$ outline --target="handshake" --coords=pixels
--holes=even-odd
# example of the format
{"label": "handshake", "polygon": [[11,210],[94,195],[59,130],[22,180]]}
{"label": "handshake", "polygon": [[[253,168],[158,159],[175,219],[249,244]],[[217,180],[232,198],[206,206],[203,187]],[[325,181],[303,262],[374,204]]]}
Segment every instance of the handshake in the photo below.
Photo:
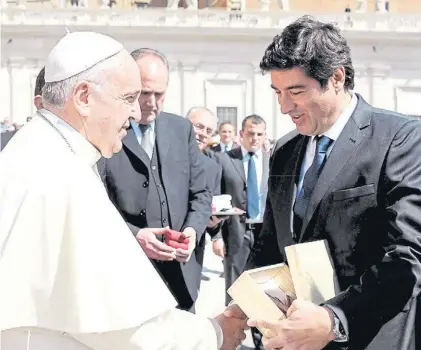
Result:
{"label": "handshake", "polygon": [[329,308],[317,305],[311,302],[298,299],[292,303],[287,312],[287,319],[277,320],[248,320],[246,316],[238,306],[234,304],[229,306],[223,313],[214,319],[221,327],[223,334],[223,344],[220,350],[233,350],[245,339],[245,335],[244,331],[250,327],[255,327],[268,330],[267,335],[262,338],[262,342],[265,349],[284,349],[292,350],[296,349],[311,350],[322,350],[334,339],[332,314]]}
{"label": "handshake", "polygon": [[217,322],[221,329],[223,334],[223,343],[220,350],[233,350],[237,348],[242,342],[246,337],[244,330],[250,329],[247,325],[247,318],[243,311],[235,304],[231,304],[233,305],[228,306],[224,312],[213,319],[213,321]]}

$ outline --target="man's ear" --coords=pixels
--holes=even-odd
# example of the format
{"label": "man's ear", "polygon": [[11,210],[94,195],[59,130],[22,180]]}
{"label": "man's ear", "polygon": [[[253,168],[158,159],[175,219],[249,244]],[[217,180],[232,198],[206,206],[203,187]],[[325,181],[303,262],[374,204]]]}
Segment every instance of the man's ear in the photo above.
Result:
{"label": "man's ear", "polygon": [[89,82],[81,81],[75,87],[73,91],[72,99],[74,104],[74,106],[81,116],[86,117],[90,115],[91,104],[92,100],[92,95],[91,91],[92,87],[90,86]]}

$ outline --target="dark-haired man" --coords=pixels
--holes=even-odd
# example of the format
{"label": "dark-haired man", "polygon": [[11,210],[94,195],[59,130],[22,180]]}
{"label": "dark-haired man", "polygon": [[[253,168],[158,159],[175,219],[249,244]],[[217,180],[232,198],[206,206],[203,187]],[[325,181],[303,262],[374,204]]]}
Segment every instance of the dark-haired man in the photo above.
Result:
{"label": "dark-haired man", "polygon": [[[241,133],[242,141],[241,146],[220,155],[219,159],[222,169],[221,193],[232,195],[232,205],[244,211],[247,215],[241,216],[232,216],[225,222],[222,228],[222,237],[213,242],[213,249],[216,254],[224,258],[224,268],[226,288],[227,290],[243,271],[256,237],[259,235],[262,225],[264,209],[266,198],[268,170],[269,159],[261,149],[266,136],[266,124],[263,118],[257,115],[250,115],[243,120]],[[226,298],[226,305],[231,299],[227,293]]]}
{"label": "dark-haired man", "polygon": [[220,139],[220,143],[211,148],[213,149],[212,150],[216,152],[226,152],[238,147],[239,147],[239,144],[235,142],[234,138],[235,136],[235,131],[234,127],[232,123],[228,121],[224,121],[219,125],[218,132]]}
{"label": "dark-haired man", "polygon": [[[193,311],[199,288],[202,265],[196,254],[195,246],[200,240],[211,215],[211,203],[212,197],[207,185],[205,163],[196,141],[196,137],[192,123],[188,119],[162,111],[169,75],[168,63],[164,55],[154,49],[140,49],[131,53],[140,70],[142,89],[139,99],[141,111],[141,120],[132,121],[123,142],[123,150],[99,166],[112,201],[119,210],[146,254],[151,260],[167,284],[177,301],[180,309]],[[168,226],[177,231],[181,231],[191,239],[187,250],[175,249],[165,244],[162,236],[156,236],[152,230],[140,230],[144,228],[160,228]]]}
{"label": "dark-haired man", "polygon": [[267,348],[300,349],[325,349],[379,350],[388,349],[415,350],[415,314],[421,280],[421,124],[402,115],[372,107],[354,92],[354,72],[348,44],[334,25],[320,22],[310,17],[304,16],[288,26],[269,45],[260,64],[262,70],[270,73],[273,89],[277,94],[282,113],[290,116],[297,129],[279,140],[271,158],[268,197],[262,232],[252,252],[249,266],[264,266],[286,261],[284,248],[292,244],[323,239],[327,240],[341,292],[322,306],[305,301],[295,301],[289,310],[288,320],[249,323],[273,329],[279,335],[263,342]]}

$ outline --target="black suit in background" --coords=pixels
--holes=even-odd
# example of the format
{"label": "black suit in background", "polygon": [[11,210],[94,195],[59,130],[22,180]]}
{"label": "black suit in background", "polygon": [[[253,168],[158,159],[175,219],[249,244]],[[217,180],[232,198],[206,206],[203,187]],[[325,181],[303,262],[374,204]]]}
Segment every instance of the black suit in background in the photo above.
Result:
{"label": "black suit in background", "polygon": [[327,240],[340,286],[341,293],[326,303],[342,310],[348,323],[349,343],[330,343],[326,349],[379,350],[415,350],[415,315],[421,279],[421,124],[396,113],[373,108],[358,95],[358,105],[335,144],[321,173],[309,203],[301,231],[296,233],[297,239],[293,241],[292,222],[293,218],[292,209],[302,162],[309,138],[293,132],[279,140],[271,159],[267,205],[261,235],[254,247],[249,262],[249,267],[264,266],[282,262],[286,259],[284,249],[288,245],[322,239]]}
{"label": "black suit in background", "polygon": [[[220,143],[216,145],[212,147],[211,146],[211,150],[215,152],[221,152],[222,150],[221,148],[221,144]],[[241,147],[240,146],[238,143],[234,142],[233,143],[231,150]]]}
{"label": "black suit in background", "polygon": [[2,133],[1,132],[0,139],[0,151],[4,149],[4,148],[14,135],[15,135],[16,131],[6,131]]}
{"label": "black suit in background", "polygon": [[[137,234],[139,229],[147,227],[164,227],[168,225],[174,230],[181,231],[186,227],[191,227],[195,229],[197,236],[196,244],[200,242],[203,233],[211,215],[211,194],[208,188],[204,158],[197,145],[192,125],[188,120],[179,116],[162,112],[155,120],[155,148],[151,161],[139,143],[134,132],[130,127],[127,135],[123,141],[123,150],[101,164],[100,170],[111,199],[132,230],[133,234]],[[188,263],[180,263],[176,261],[167,262],[155,260],[151,260],[173,293],[182,309],[189,310],[197,299],[202,266],[194,251]]]}
{"label": "black suit in background", "polygon": [[[215,152],[208,150],[203,151],[203,155],[206,171],[207,186],[212,195],[219,195],[221,194],[220,190],[222,170],[215,157]],[[206,236],[207,235],[203,234],[199,242],[195,251],[196,253],[197,261],[203,266],[203,262],[206,242]],[[220,232],[221,225],[219,224],[212,228],[206,228],[206,232],[213,238]]]}
{"label": "black suit in background", "polygon": [[[261,225],[257,224],[250,229],[246,223],[246,215],[242,216],[232,216],[227,219],[222,227],[222,236],[226,250],[226,255],[224,258],[224,269],[226,289],[228,289],[244,270],[246,263],[255,240],[255,236],[259,234]],[[243,210],[247,213],[247,184],[243,161],[242,148],[238,147],[230,151],[223,153],[218,156],[222,169],[221,194],[228,194],[232,196],[232,206]],[[267,182],[269,167],[269,159],[262,151],[263,163],[263,170],[260,192],[266,193],[267,189]],[[226,305],[230,302],[231,298],[226,293]]]}

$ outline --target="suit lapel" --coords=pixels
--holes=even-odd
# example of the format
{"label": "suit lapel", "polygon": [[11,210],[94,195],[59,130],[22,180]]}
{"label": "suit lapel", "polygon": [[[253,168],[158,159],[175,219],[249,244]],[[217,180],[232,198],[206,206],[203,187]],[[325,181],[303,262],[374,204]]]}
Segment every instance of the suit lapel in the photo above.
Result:
{"label": "suit lapel", "polygon": [[229,151],[233,156],[234,157],[230,157],[231,160],[235,168],[241,177],[245,184],[247,182],[242,159],[243,159],[241,148],[242,147],[240,147]]}
{"label": "suit lapel", "polygon": [[368,104],[367,105],[358,94],[359,101],[355,111],[345,126],[339,137],[336,141],[323,169],[318,180],[309,203],[307,209],[303,222],[300,241],[304,239],[307,226],[320,202],[338,175],[365,137],[362,129],[370,124],[370,112]]}
{"label": "suit lapel", "polygon": [[167,156],[170,145],[170,141],[169,132],[167,124],[167,118],[163,112],[156,118],[155,127],[155,143],[158,153],[160,163],[161,171],[163,171],[163,167],[165,163],[165,157]]}
{"label": "suit lapel", "polygon": [[145,164],[148,164],[150,161],[148,156],[141,146],[140,146],[133,128],[130,127],[127,131],[127,135],[123,140],[123,144],[135,155]]}
{"label": "suit lapel", "polygon": [[285,210],[284,217],[289,219],[288,220],[291,237],[295,238],[293,232],[293,218],[294,220],[293,207],[295,200],[297,189],[298,181],[301,169],[301,165],[305,155],[308,137],[300,135],[298,137],[300,138],[297,142],[292,153],[296,157],[292,157],[291,163],[290,165],[283,174],[287,174],[280,180],[285,182],[285,186],[281,186],[285,188],[285,194],[281,194],[281,196],[285,195],[286,202],[291,204],[288,206],[282,206],[283,210]]}

